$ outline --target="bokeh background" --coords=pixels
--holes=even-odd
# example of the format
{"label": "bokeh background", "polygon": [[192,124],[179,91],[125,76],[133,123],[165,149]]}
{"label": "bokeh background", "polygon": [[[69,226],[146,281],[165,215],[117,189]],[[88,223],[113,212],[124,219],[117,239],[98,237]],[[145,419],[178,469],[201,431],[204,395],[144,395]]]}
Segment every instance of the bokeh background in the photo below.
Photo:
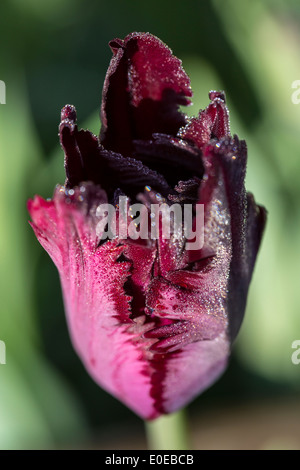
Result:
{"label": "bokeh background", "polygon": [[111,55],[107,42],[114,37],[123,37],[133,31],[148,31],[163,39],[181,60],[191,79],[194,92],[194,106],[186,111],[193,115],[208,104],[208,90],[225,89],[231,116],[232,132],[247,140],[249,153],[247,187],[269,211],[268,224],[252,282],[245,319],[228,369],[221,379],[188,407],[191,439],[194,449],[265,449],[300,449],[300,366],[292,363],[292,342],[300,338],[300,157],[299,153],[300,105],[292,103],[293,82],[300,79],[300,3],[296,0],[242,0],[131,1],[59,0],[44,3],[37,0],[0,0],[0,79],[6,83],[6,104],[0,104],[0,338],[6,345],[6,365],[0,365],[0,449],[43,448],[76,448],[129,449],[146,448],[143,424],[134,414],[98,387],[87,374],[72,348],[66,326],[58,275],[49,257],[39,245],[28,223],[26,200],[37,193],[45,197],[51,196],[56,183],[64,181],[63,158],[57,135],[61,107],[67,103],[76,105],[80,126],[99,132],[99,110],[103,80]]}

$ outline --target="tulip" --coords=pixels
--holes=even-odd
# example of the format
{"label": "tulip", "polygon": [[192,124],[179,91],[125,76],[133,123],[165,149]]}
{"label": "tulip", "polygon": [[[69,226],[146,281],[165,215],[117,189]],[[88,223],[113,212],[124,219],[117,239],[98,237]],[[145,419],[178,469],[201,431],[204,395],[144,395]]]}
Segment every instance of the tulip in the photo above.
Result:
{"label": "tulip", "polygon": [[[117,39],[109,42],[113,55],[104,83],[101,110],[101,132],[99,138],[87,130],[78,130],[76,109],[68,104],[62,110],[59,131],[65,158],[66,180],[64,186],[57,186],[51,201],[37,196],[27,204],[35,234],[54,262],[59,272],[70,334],[74,347],[89,373],[97,383],[144,419],[153,419],[180,409],[217,380],[227,366],[232,344],[239,330],[244,314],[248,289],[266,218],[265,209],[255,203],[253,196],[244,190],[247,153],[246,143],[230,134],[229,117],[223,92],[210,91],[210,105],[190,120],[179,109],[179,105],[189,105],[192,94],[190,82],[179,61],[165,44],[149,33],[132,33],[123,40]],[[203,243],[194,249],[187,249],[187,232],[171,226],[170,238],[161,235],[162,216],[156,224],[156,237],[151,237],[151,204],[192,208],[194,229],[198,206],[203,208]],[[129,224],[136,221],[128,211],[124,217],[120,207],[120,196],[126,205],[140,203],[147,209],[142,219],[149,224],[144,238],[127,237]],[[115,209],[111,220],[101,209]],[[117,222],[124,232],[114,230]]]}

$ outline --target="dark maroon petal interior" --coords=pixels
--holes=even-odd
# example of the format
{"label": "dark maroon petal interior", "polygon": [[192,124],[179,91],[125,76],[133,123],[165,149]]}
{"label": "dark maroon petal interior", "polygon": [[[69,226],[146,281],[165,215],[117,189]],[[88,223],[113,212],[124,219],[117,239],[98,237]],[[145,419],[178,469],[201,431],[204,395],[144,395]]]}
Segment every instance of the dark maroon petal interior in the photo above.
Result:
{"label": "dark maroon petal interior", "polygon": [[201,151],[196,147],[188,145],[181,140],[162,134],[154,134],[153,140],[147,141],[134,141],[135,148],[134,157],[139,160],[152,169],[163,175],[172,188],[181,180],[188,180],[194,176],[201,179],[204,172],[201,155]]}
{"label": "dark maroon petal interior", "polygon": [[244,232],[244,238],[245,244],[243,251],[236,240],[233,251],[228,287],[228,308],[230,320],[229,325],[229,333],[232,342],[237,335],[244,317],[248,290],[252,275],[256,258],[261,241],[265,226],[267,213],[264,207],[255,204],[252,194],[246,194],[246,217],[245,224],[243,228]]}
{"label": "dark maroon petal interior", "polygon": [[[127,158],[114,152],[105,150],[99,143],[98,138],[90,132],[85,130],[78,130],[77,126],[74,122],[76,118],[76,112],[74,107],[72,116],[73,120],[65,119],[60,123],[60,140],[65,153],[66,185],[68,188],[76,186],[85,181],[90,181],[101,186],[107,193],[110,200],[116,189],[120,189],[130,197],[134,198],[138,192],[143,190],[145,186],[149,185],[158,192],[165,196],[172,192],[171,188],[163,176],[145,165],[140,161],[133,158]],[[62,111],[62,116],[65,117],[65,107]]]}

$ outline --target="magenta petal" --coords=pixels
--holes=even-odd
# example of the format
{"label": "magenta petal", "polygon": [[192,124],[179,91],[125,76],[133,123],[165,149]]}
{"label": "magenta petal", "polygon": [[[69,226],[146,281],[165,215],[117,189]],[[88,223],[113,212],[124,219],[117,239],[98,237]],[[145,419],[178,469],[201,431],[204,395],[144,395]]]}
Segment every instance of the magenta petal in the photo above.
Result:
{"label": "magenta petal", "polygon": [[59,189],[49,203],[38,197],[29,203],[29,208],[37,238],[51,256],[57,267],[60,274],[70,332],[75,347],[90,373],[100,385],[119,398],[139,414],[145,417],[154,416],[153,401],[149,394],[151,386],[149,374],[145,374],[146,353],[139,345],[140,335],[148,329],[130,319],[129,297],[125,295],[124,285],[129,274],[130,262],[117,262],[124,249],[115,242],[108,242],[99,248],[94,222],[89,216],[85,215],[83,209],[77,201],[80,194],[80,189],[75,196],[76,200],[71,202],[67,195]]}
{"label": "magenta petal", "polygon": [[[60,275],[71,337],[75,348],[89,372],[100,385],[125,403],[143,418],[151,419],[177,409],[211,383],[224,367],[228,353],[228,342],[224,335],[225,321],[223,317],[207,317],[204,305],[196,299],[192,302],[188,292],[183,295],[177,285],[170,288],[158,278],[152,282],[152,266],[155,259],[155,251],[131,245],[120,245],[117,241],[109,241],[99,247],[99,236],[96,232],[97,216],[94,206],[105,201],[105,194],[92,186],[86,185],[72,190],[57,189],[52,201],[48,202],[39,197],[29,202],[29,210],[33,221],[32,225],[39,241],[48,252],[57,266]],[[139,288],[146,301],[147,309],[152,309],[152,315],[147,318],[144,311],[134,310],[131,296],[126,293],[126,282],[132,281],[136,294]],[[191,307],[185,313],[180,305],[174,310],[173,293],[178,296],[178,304],[189,302]],[[195,324],[200,334],[195,336]],[[197,341],[205,340],[202,346]],[[87,212],[88,205],[93,208]],[[124,260],[118,261],[123,254]]]}
{"label": "magenta petal", "polygon": [[191,96],[190,80],[182,68],[180,60],[173,56],[171,51],[164,43],[154,36],[148,33],[133,33],[123,40],[117,39],[110,43],[114,55],[111,61],[106,77],[103,90],[101,113],[102,128],[101,133],[101,142],[105,148],[129,156],[133,153],[132,141],[138,139],[151,139],[152,133],[163,133],[175,136],[180,127],[186,124],[184,115],[180,113],[178,109],[179,105],[186,105],[191,102],[186,98]]}

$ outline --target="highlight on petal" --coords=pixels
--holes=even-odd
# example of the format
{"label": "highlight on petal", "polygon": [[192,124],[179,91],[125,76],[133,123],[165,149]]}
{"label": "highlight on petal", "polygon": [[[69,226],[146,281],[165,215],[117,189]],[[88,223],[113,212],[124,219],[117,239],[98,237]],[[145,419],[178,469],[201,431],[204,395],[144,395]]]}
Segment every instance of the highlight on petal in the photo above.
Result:
{"label": "highlight on petal", "polygon": [[[179,409],[216,381],[226,368],[230,355],[232,343],[238,332],[244,315],[248,289],[266,221],[266,210],[255,203],[253,196],[247,193],[244,186],[247,158],[247,143],[230,134],[229,116],[223,92],[211,91],[209,95],[211,102],[198,116],[187,121],[178,109],[179,104],[189,105],[190,83],[179,61],[159,39],[147,33],[133,33],[123,40],[115,39],[110,44],[113,54],[104,85],[101,111],[102,129],[100,138],[85,130],[78,130],[76,110],[71,104],[62,109],[59,131],[61,145],[65,156],[66,181],[64,186],[58,186],[49,202],[37,196],[28,204],[34,231],[39,241],[52,258],[59,272],[70,333],[75,348],[89,373],[99,385],[124,403],[144,419],[152,419]],[[188,230],[183,219],[176,225],[175,206],[182,216],[187,207],[191,209]],[[189,248],[202,230],[204,243]],[[198,208],[203,207],[204,226],[198,226]],[[164,235],[163,222],[170,222],[169,236]],[[155,207],[159,215],[155,220]]]}

